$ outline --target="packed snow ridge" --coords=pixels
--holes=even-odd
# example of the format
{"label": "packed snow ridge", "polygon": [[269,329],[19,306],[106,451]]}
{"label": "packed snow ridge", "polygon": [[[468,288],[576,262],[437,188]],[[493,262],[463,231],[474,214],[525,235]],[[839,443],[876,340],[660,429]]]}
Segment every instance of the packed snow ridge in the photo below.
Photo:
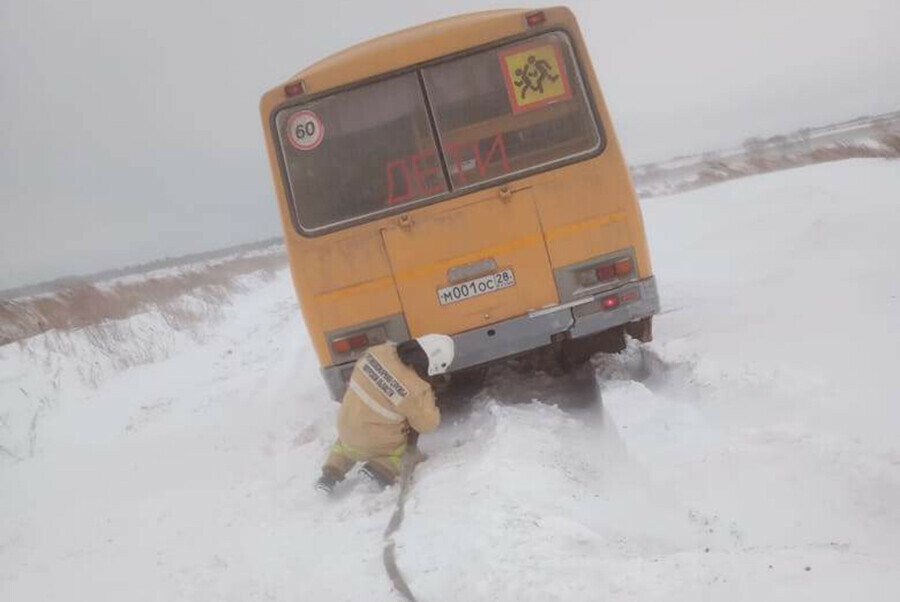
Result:
{"label": "packed snow ridge", "polygon": [[[543,374],[520,375],[512,364],[494,370],[484,391],[445,410],[441,429],[421,441],[430,458],[417,469],[396,545],[397,562],[419,600],[768,600],[895,600],[900,590],[900,453],[894,375],[900,354],[900,210],[900,162],[858,159],[753,177],[644,202],[645,220],[664,306],[653,343],[601,358],[566,380]],[[381,566],[381,536],[396,503],[397,489],[374,494],[353,477],[329,501],[318,498],[310,487],[334,434],[335,404],[329,401],[303,327],[286,269],[269,279],[247,277],[248,290],[190,335],[173,330],[151,313],[133,317],[120,326],[151,356],[119,366],[81,333],[50,332],[0,349],[0,536],[0,600],[235,600],[399,600]],[[16,418],[17,408],[41,406],[34,421]]]}

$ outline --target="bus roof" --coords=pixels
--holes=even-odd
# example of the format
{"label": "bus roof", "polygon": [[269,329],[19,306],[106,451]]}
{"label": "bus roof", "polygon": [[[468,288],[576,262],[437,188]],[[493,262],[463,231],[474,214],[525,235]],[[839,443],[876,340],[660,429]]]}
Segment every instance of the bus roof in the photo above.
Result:
{"label": "bus roof", "polygon": [[[488,43],[494,40],[522,33],[526,30],[525,15],[536,12],[536,9],[504,9],[464,14],[420,25],[382,36],[357,44],[323,59],[301,71],[285,83],[302,79],[307,93],[315,93],[442,56]],[[574,17],[567,7],[542,9],[546,15],[548,24],[574,23]]]}

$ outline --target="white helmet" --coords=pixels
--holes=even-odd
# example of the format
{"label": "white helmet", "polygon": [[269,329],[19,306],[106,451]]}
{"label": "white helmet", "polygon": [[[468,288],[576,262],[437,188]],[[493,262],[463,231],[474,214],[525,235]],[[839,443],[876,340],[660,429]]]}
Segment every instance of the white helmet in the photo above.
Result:
{"label": "white helmet", "polygon": [[429,334],[421,336],[416,339],[423,350],[428,359],[428,368],[427,372],[429,376],[445,373],[454,359],[455,347],[453,339],[449,336],[441,334]]}

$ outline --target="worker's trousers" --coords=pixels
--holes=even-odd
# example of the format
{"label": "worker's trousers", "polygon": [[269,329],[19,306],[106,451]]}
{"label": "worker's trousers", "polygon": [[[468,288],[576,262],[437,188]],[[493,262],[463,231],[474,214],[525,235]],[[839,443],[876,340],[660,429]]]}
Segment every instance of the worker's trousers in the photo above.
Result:
{"label": "worker's trousers", "polygon": [[339,480],[359,462],[365,462],[369,464],[388,482],[393,482],[400,475],[402,464],[402,459],[407,449],[406,442],[393,449],[371,450],[363,450],[346,445],[338,439],[333,445],[330,453],[323,467],[323,471],[327,471]]}

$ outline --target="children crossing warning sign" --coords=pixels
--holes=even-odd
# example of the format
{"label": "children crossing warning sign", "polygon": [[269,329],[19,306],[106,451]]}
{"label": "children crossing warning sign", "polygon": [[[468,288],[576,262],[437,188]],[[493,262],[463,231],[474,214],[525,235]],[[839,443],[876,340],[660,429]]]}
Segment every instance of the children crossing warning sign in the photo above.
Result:
{"label": "children crossing warning sign", "polygon": [[513,113],[539,108],[557,102],[571,98],[572,93],[560,47],[552,42],[543,44],[515,47],[500,53],[499,57],[504,75]]}

